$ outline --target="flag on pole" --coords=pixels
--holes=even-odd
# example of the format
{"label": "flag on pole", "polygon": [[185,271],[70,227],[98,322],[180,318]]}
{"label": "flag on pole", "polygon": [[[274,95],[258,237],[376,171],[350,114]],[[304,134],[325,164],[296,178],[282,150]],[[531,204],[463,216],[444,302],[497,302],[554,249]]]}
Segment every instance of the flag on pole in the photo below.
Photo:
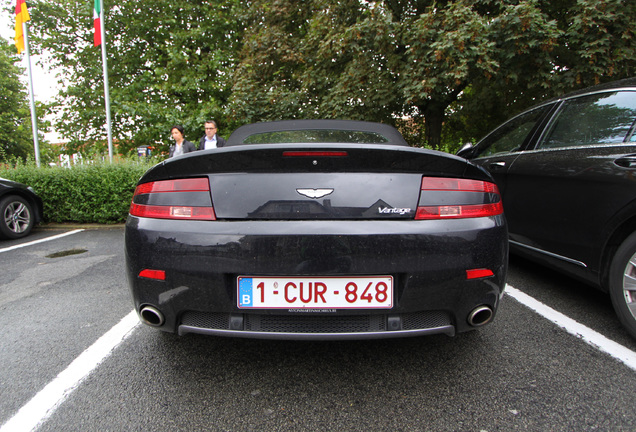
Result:
{"label": "flag on pole", "polygon": [[25,0],[16,0],[16,10],[15,43],[18,53],[26,52],[26,59],[29,81],[29,89],[32,127],[35,157],[37,166],[40,167],[39,148],[37,125],[37,120],[33,88],[33,80],[30,57],[29,46],[28,29],[26,23],[30,18]]}
{"label": "flag on pole", "polygon": [[101,27],[102,13],[101,0],[95,0],[94,3],[94,46],[98,46],[102,43],[101,36]]}
{"label": "flag on pole", "polygon": [[94,0],[95,7],[94,10],[94,45],[96,46],[101,45],[102,59],[104,79],[104,95],[106,111],[106,125],[108,138],[109,158],[110,162],[113,162],[112,128],[111,126],[110,107],[110,101],[108,79],[107,56],[106,49],[105,20],[102,0]]}
{"label": "flag on pole", "polygon": [[16,0],[16,13],[15,36],[15,44],[17,48],[19,55],[25,48],[23,29],[23,23],[30,20],[30,18],[25,0]]}

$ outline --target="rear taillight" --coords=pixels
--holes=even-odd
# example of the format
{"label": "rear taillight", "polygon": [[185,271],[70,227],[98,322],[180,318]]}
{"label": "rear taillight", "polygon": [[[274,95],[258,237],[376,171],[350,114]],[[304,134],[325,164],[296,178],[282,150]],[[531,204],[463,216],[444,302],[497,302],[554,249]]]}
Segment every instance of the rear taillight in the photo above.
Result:
{"label": "rear taillight", "polygon": [[145,183],[140,185],[136,188],[130,208],[131,216],[162,219],[201,220],[216,220],[210,194],[209,182],[207,178],[195,178],[191,179],[168,180]]}
{"label": "rear taillight", "polygon": [[142,205],[131,203],[130,214],[134,216],[163,219],[179,219],[202,220],[215,220],[214,212],[212,207],[208,208],[181,206],[166,206]]}
{"label": "rear taillight", "polygon": [[194,178],[192,179],[185,179],[161,181],[146,183],[137,186],[135,193],[135,195],[151,193],[174,192],[210,191],[208,178]]}
{"label": "rear taillight", "polygon": [[446,219],[473,218],[495,216],[504,213],[500,195],[497,187],[494,183],[476,180],[449,178],[423,177],[421,185],[420,199],[415,218],[417,220]]}

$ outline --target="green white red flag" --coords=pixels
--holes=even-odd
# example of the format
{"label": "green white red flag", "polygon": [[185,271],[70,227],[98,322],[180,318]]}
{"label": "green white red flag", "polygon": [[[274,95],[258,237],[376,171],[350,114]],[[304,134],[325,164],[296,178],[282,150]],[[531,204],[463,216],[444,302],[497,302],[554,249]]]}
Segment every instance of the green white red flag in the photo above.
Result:
{"label": "green white red flag", "polygon": [[98,46],[102,43],[101,36],[101,31],[102,9],[101,0],[95,0],[94,3],[94,46]]}
{"label": "green white red flag", "polygon": [[23,23],[30,20],[30,18],[25,0],[16,0],[16,10],[15,38],[15,44],[19,55],[25,48],[23,29]]}
{"label": "green white red flag", "polygon": [[94,46],[101,46],[102,60],[104,80],[104,97],[106,109],[106,125],[108,138],[109,158],[110,162],[113,163],[112,126],[111,128],[110,106],[110,101],[108,79],[107,56],[106,49],[105,32],[104,28],[105,24],[104,17],[104,9],[103,0],[94,0]]}

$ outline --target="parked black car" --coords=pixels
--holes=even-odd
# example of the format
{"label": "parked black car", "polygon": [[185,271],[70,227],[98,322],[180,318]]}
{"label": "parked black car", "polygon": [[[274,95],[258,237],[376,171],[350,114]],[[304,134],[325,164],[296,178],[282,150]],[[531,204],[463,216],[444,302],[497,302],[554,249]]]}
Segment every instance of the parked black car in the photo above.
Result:
{"label": "parked black car", "polygon": [[16,239],[28,235],[31,231],[34,225],[40,222],[43,216],[43,207],[41,198],[35,193],[31,187],[12,181],[0,178],[0,238]]}
{"label": "parked black car", "polygon": [[457,153],[486,168],[494,177],[502,194],[505,212],[509,225],[511,251],[536,260],[609,292],[618,317],[631,334],[636,336],[636,77],[584,90],[539,105],[513,118],[496,129],[475,146],[467,146]]}
{"label": "parked black car", "polygon": [[127,272],[136,310],[144,323],[169,332],[260,338],[323,339],[380,338],[440,333],[453,335],[491,322],[503,293],[507,272],[508,236],[499,193],[488,173],[464,159],[443,153],[409,147],[396,129],[386,125],[362,122],[312,120],[252,124],[235,130],[223,148],[195,152],[169,159],[148,171],[139,182],[131,206],[125,232]]}

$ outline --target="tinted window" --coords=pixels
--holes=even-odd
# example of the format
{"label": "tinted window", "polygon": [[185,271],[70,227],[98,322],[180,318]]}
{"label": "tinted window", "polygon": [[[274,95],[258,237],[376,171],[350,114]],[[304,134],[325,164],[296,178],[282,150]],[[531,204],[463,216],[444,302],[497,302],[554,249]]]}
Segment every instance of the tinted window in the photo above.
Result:
{"label": "tinted window", "polygon": [[636,92],[628,91],[596,94],[565,101],[555,120],[540,144],[540,148],[551,148],[581,146],[599,144],[623,143],[630,136],[636,117]]}
{"label": "tinted window", "polygon": [[485,138],[479,145],[479,152],[478,157],[487,157],[495,154],[515,151],[521,148],[527,138],[538,122],[552,105],[547,105],[520,115],[507,122]]}
{"label": "tinted window", "polygon": [[255,134],[245,137],[244,144],[263,144],[286,143],[360,143],[364,144],[381,143],[388,143],[387,138],[375,132],[361,131],[320,129],[310,130],[273,131]]}

